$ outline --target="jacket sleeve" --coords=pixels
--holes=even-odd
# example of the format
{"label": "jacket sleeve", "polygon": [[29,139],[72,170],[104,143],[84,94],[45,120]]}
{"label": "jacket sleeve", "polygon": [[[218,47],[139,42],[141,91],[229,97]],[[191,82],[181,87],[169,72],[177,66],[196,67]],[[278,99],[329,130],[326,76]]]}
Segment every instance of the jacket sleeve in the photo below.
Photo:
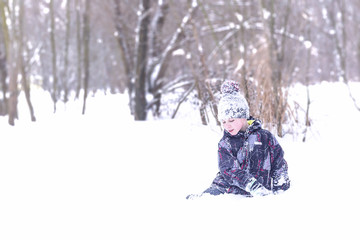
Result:
{"label": "jacket sleeve", "polygon": [[290,186],[290,180],[288,176],[288,165],[285,159],[284,158],[284,152],[282,148],[274,136],[271,136],[269,143],[271,150],[271,160],[272,164],[271,169],[271,177],[273,181],[273,187],[272,189],[274,193],[281,191],[286,191]]}
{"label": "jacket sleeve", "polygon": [[253,177],[250,173],[240,168],[236,157],[232,154],[229,146],[224,146],[224,144],[219,143],[218,156],[218,162],[220,173],[223,177],[230,185],[239,187],[241,189],[245,190],[246,186],[251,180]]}

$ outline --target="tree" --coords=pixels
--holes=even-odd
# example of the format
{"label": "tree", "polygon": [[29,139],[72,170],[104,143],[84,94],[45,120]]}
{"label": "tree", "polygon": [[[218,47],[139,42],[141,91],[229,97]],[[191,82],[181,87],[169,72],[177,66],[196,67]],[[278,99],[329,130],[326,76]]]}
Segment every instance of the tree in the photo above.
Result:
{"label": "tree", "polygon": [[271,74],[270,79],[271,79],[272,99],[273,99],[272,106],[272,112],[273,118],[277,127],[277,133],[279,136],[283,136],[282,129],[282,123],[284,115],[286,105],[286,101],[285,96],[281,88],[284,87],[284,73],[282,68],[284,64],[285,58],[285,46],[287,38],[286,34],[288,30],[288,25],[290,12],[291,0],[287,0],[286,4],[285,9],[282,27],[284,28],[278,39],[276,31],[275,12],[275,1],[273,0],[269,1],[267,6],[264,0],[262,0],[262,9],[269,12],[269,21],[264,21],[265,27],[265,35],[267,40],[269,57],[268,58],[269,62],[269,66],[271,70]]}
{"label": "tree", "polygon": [[82,114],[85,114],[86,104],[86,100],[88,95],[89,79],[89,73],[90,63],[89,54],[90,48],[89,50],[90,32],[89,18],[90,4],[90,0],[85,0],[85,10],[83,18],[84,18],[84,25],[83,32],[84,40],[83,38],[84,44],[84,69],[85,73],[84,78],[84,90],[83,105]]}
{"label": "tree", "polygon": [[[7,77],[7,66],[6,51],[6,47],[2,44],[0,44],[0,82],[1,88],[0,109],[0,116],[7,115],[8,113],[8,108],[7,110],[8,104],[7,97],[8,85],[6,81]],[[4,23],[3,19],[5,19],[4,8],[3,10],[4,5],[0,5],[1,8],[0,11],[2,11],[1,18],[2,21],[1,26],[4,26]],[[5,42],[3,34],[3,28],[1,28],[0,31],[1,43]]]}
{"label": "tree", "polygon": [[149,14],[150,4],[149,0],[141,0],[139,9],[140,9],[139,23],[138,30],[139,34],[137,36],[136,41],[137,47],[136,45],[136,50],[135,75],[135,120],[146,120],[147,111],[146,91],[145,87],[146,85],[146,72],[147,62],[148,40],[148,32],[150,21]]}
{"label": "tree", "polygon": [[58,91],[58,83],[57,64],[57,54],[55,38],[55,25],[54,0],[50,0],[49,4],[50,14],[50,41],[51,45],[52,61],[52,78],[53,84],[52,82],[53,87],[52,92],[52,97],[54,104],[54,112],[56,112],[56,106]]}
{"label": "tree", "polygon": [[[15,125],[15,118],[17,118],[17,98],[18,94],[17,83],[17,79],[19,63],[19,53],[18,48],[19,44],[15,27],[17,25],[15,20],[16,20],[14,13],[11,11],[9,6],[5,6],[4,2],[0,0],[0,7],[2,22],[3,32],[4,36],[6,53],[7,71],[9,75],[9,85],[8,92],[9,90],[8,111],[9,117],[8,121],[10,125]],[[9,29],[7,21],[12,22],[12,29]],[[16,4],[14,0],[12,7],[13,10]],[[9,13],[7,14],[9,17],[8,19],[5,12]]]}
{"label": "tree", "polygon": [[[236,80],[242,84],[243,92],[250,105],[251,114],[262,119],[268,127],[274,127],[280,136],[287,132],[282,126],[294,117],[288,105],[288,88],[295,82],[310,84],[324,80],[336,81],[343,80],[349,87],[352,81],[359,80],[360,18],[356,13],[360,6],[357,1],[325,0],[319,3],[306,0],[300,1],[286,0],[230,1],[181,0],[177,1],[161,0],[156,1],[144,0],[91,0],[77,0],[58,1],[50,0],[16,0],[12,1],[0,0],[1,29],[0,38],[0,114],[8,114],[11,125],[17,117],[17,100],[21,86],[30,110],[31,119],[36,120],[30,97],[32,89],[41,88],[48,92],[56,110],[56,102],[70,100],[72,93],[76,99],[83,93],[83,114],[86,108],[88,95],[100,91],[115,93],[128,91],[130,109],[136,120],[145,120],[151,112],[155,118],[166,117],[175,117],[185,102],[190,102],[199,113],[201,123],[206,124],[217,118],[217,102],[220,94],[219,85],[226,79]],[[349,88],[350,93],[356,105],[356,100]]]}
{"label": "tree", "polygon": [[348,88],[349,94],[354,103],[355,107],[360,111],[360,106],[358,106],[355,98],[352,94],[349,84],[348,75],[349,75],[348,70],[348,64],[349,60],[348,55],[348,36],[346,26],[347,28],[347,14],[348,16],[347,5],[343,1],[337,0],[332,2],[331,3],[331,8],[328,9],[329,14],[329,18],[331,26],[334,30],[334,41],[336,51],[335,52],[335,56],[337,69],[337,73],[339,80],[344,82]]}
{"label": "tree", "polygon": [[36,121],[36,118],[34,113],[34,109],[31,101],[30,92],[30,85],[28,80],[27,71],[25,63],[26,62],[25,56],[28,54],[24,54],[24,42],[26,42],[24,38],[24,33],[23,29],[24,23],[24,2],[20,0],[19,7],[19,62],[19,66],[21,73],[21,80],[22,88],[25,94],[26,101],[29,108],[30,113],[31,121]]}
{"label": "tree", "polygon": [[[161,99],[161,93],[166,82],[171,80],[165,78],[165,74],[167,70],[174,51],[180,47],[179,44],[184,35],[185,28],[189,23],[198,7],[197,1],[193,0],[181,22],[172,34],[168,43],[163,46],[159,47],[161,43],[155,39],[159,39],[159,22],[164,21],[165,13],[168,4],[167,1],[158,1],[158,10],[155,19],[162,19],[161,21],[157,20],[150,27],[150,7],[148,1],[141,1],[140,4],[139,24],[136,32],[134,33],[136,41],[136,47],[131,48],[128,40],[133,38],[127,35],[131,34],[125,28],[126,24],[121,9],[121,4],[119,0],[114,0],[116,8],[116,19],[117,37],[121,51],[123,63],[127,78],[130,100],[130,107],[135,116],[135,120],[145,120],[148,110],[153,106],[158,105]],[[148,49],[149,43],[149,39],[148,34],[151,34],[152,47],[163,49],[161,51]],[[147,103],[146,98],[147,93],[154,95],[152,102]],[[152,53],[160,52],[156,56],[148,54],[148,51]],[[135,86],[135,94],[133,94],[133,86]],[[130,49],[136,49],[135,51]]]}

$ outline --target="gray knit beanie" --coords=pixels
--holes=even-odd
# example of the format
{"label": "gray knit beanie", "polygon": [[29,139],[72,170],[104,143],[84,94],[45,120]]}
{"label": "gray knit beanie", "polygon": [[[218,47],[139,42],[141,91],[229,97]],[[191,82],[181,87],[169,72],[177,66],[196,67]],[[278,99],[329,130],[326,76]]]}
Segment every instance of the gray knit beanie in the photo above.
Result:
{"label": "gray knit beanie", "polygon": [[221,89],[221,98],[219,102],[218,109],[219,109],[218,118],[220,120],[226,120],[232,118],[243,118],[248,119],[250,115],[249,112],[249,108],[248,104],[246,100],[240,93],[240,84],[234,81],[228,80],[222,84]]}

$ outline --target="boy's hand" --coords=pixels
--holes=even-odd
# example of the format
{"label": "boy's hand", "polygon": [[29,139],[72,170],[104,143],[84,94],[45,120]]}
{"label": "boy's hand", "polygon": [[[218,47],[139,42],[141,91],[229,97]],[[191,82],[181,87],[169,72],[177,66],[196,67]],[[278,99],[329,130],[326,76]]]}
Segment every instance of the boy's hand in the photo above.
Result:
{"label": "boy's hand", "polygon": [[247,184],[246,189],[246,191],[251,192],[249,193],[253,196],[265,196],[271,194],[272,192],[267,189],[260,183],[254,178]]}

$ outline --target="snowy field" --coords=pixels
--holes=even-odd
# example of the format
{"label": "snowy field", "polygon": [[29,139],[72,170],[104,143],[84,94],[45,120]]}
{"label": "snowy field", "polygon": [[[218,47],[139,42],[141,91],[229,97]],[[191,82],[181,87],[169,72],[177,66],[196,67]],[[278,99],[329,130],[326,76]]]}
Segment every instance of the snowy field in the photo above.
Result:
{"label": "snowy field", "polygon": [[[217,173],[217,144],[222,134],[218,127],[201,126],[198,117],[194,118],[182,113],[177,120],[134,122],[129,114],[126,102],[127,96],[111,95],[89,98],[87,115],[81,116],[81,102],[69,103],[66,107],[58,103],[58,112],[52,115],[52,105],[42,104],[44,96],[40,95],[33,96],[37,122],[31,123],[24,101],[20,100],[19,119],[14,127],[7,126],[7,118],[0,117],[0,240],[61,240],[178,239],[327,239],[360,240],[359,150],[360,112],[356,110],[345,85],[338,83],[323,83],[310,88],[312,102],[310,108],[312,125],[307,134],[307,141],[303,143],[301,129],[294,135],[287,135],[278,139],[285,151],[285,157],[289,165],[289,175],[292,181],[290,190],[281,195],[250,199],[232,195],[186,200],[188,194],[201,192],[207,188]],[[306,89],[298,84],[293,90],[291,96],[305,108],[306,100]],[[360,84],[351,84],[351,90],[360,103]],[[46,102],[50,102],[50,96],[46,95]]]}

